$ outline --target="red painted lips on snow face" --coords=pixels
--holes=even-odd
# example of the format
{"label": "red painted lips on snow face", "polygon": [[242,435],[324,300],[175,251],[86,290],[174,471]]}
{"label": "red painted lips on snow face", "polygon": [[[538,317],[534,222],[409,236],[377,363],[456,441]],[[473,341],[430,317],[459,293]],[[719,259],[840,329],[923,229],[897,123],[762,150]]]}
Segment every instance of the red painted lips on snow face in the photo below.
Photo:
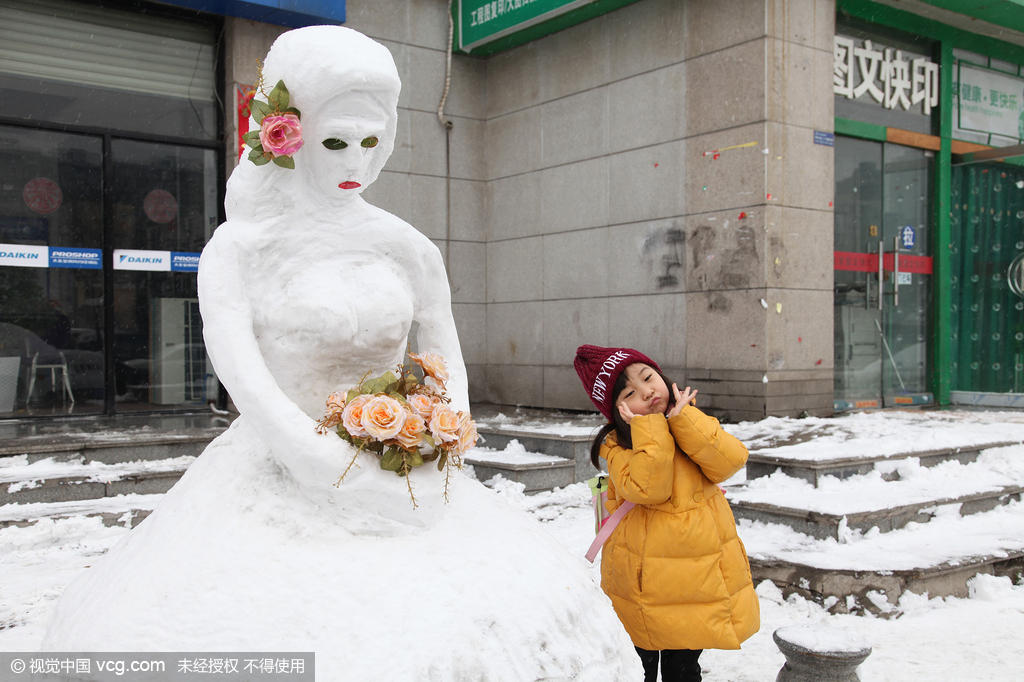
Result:
{"label": "red painted lips on snow face", "polygon": [[342,189],[353,189],[361,187],[361,185],[359,182],[351,181],[344,181],[337,186]]}

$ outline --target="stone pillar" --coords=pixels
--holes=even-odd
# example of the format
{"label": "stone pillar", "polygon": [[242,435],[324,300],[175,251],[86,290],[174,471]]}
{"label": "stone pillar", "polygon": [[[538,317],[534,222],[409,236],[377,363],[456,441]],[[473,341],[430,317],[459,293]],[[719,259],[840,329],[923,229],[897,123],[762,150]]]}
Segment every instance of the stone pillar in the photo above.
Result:
{"label": "stone pillar", "polygon": [[686,378],[700,385],[710,411],[729,419],[756,419],[767,415],[828,414],[832,407],[833,329],[832,325],[833,147],[815,144],[815,131],[832,132],[834,124],[831,76],[834,3],[821,0],[747,0],[728,4],[704,0],[687,4],[691,59],[687,63],[687,118],[690,123],[686,159]]}

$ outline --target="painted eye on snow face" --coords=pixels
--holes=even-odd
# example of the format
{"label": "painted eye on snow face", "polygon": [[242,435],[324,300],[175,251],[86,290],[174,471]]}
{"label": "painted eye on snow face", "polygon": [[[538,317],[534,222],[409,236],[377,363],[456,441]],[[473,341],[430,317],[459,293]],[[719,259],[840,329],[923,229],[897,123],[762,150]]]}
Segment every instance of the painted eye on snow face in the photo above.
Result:
{"label": "painted eye on snow face", "polygon": [[376,147],[379,141],[375,135],[370,137],[364,138],[361,142],[361,146],[364,148],[371,148]]}
{"label": "painted eye on snow face", "polygon": [[336,138],[329,138],[322,141],[324,147],[330,150],[338,150],[346,148],[348,146],[347,143],[340,139]]}

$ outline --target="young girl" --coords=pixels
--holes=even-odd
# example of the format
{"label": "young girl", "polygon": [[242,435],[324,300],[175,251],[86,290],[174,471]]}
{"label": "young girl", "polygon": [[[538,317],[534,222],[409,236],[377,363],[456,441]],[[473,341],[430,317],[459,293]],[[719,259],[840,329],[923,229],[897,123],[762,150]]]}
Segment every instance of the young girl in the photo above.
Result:
{"label": "young girl", "polygon": [[744,466],[748,451],[739,440],[722,430],[718,421],[692,406],[697,390],[681,390],[666,379],[655,362],[636,350],[585,345],[578,347],[574,365],[593,403],[610,422],[599,432],[592,447],[592,461],[599,470],[598,455],[606,461],[610,479],[607,506],[612,513],[626,500],[634,504],[602,548],[601,584],[641,657],[647,682],[658,680],[659,657],[663,682],[702,680],[698,657],[704,648],[736,649],[759,628],[759,608],[744,547],[736,532],[734,517],[718,484]]}

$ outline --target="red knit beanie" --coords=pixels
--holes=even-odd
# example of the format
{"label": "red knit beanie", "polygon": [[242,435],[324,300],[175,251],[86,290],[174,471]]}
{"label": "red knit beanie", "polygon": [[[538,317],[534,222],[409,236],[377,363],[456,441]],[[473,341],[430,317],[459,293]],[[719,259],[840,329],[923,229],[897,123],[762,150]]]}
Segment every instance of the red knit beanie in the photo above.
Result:
{"label": "red knit beanie", "polygon": [[618,377],[627,366],[638,362],[646,364],[661,372],[659,366],[652,360],[636,350],[628,348],[608,348],[590,345],[582,345],[577,348],[574,366],[591,400],[602,414],[610,421],[616,396],[612,395],[612,390]]}

